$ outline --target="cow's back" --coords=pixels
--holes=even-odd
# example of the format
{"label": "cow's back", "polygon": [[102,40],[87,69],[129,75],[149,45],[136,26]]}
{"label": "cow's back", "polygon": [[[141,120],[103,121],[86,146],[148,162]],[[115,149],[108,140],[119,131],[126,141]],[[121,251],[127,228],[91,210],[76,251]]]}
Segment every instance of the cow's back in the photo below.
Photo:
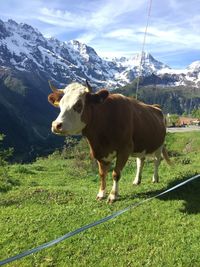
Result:
{"label": "cow's back", "polygon": [[91,112],[91,118],[90,122],[82,133],[87,136],[96,158],[100,158],[111,153],[113,151],[120,151],[125,147],[130,150],[130,154],[145,151],[148,153],[155,151],[163,143],[165,135],[165,127],[162,113],[158,108],[143,104],[134,99],[117,94],[110,94],[103,104],[93,106]]}

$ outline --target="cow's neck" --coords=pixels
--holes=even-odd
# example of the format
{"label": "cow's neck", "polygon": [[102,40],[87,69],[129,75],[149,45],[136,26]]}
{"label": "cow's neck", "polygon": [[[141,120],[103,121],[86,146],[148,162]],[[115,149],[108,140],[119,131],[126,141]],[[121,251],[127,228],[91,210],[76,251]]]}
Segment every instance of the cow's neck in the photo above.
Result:
{"label": "cow's neck", "polygon": [[84,137],[86,137],[89,143],[92,148],[93,150],[94,148],[96,143],[98,143],[98,136],[96,134],[95,127],[91,127],[91,125],[85,125],[87,126],[83,129],[82,133]]}
{"label": "cow's neck", "polygon": [[90,147],[90,151],[93,157],[99,160],[105,156],[106,155],[103,155],[108,153],[108,150],[110,150],[108,145],[104,143],[104,138],[102,138],[102,135],[97,128],[95,123],[91,121],[83,130],[82,133],[87,139]]}
{"label": "cow's neck", "polygon": [[95,142],[97,141],[98,134],[97,125],[98,118],[95,119],[96,115],[98,115],[95,111],[95,107],[91,106],[89,111],[88,113],[89,115],[87,119],[85,121],[86,125],[84,129],[82,131],[83,136],[85,136],[88,140],[91,145]]}

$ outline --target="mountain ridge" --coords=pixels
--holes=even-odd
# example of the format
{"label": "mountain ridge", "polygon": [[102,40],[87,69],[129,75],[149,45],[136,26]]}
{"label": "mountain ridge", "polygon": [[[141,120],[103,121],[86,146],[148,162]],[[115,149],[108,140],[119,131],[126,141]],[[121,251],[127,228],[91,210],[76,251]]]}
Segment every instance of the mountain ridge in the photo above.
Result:
{"label": "mountain ridge", "polygon": [[163,84],[167,85],[165,81],[165,76],[171,76],[170,86],[185,85],[200,86],[200,61],[192,62],[187,68],[180,70],[176,70],[157,60],[149,53],[145,52],[135,54],[129,58],[123,57],[119,58],[105,59],[100,57],[93,48],[76,40],[62,42],[55,38],[46,38],[36,29],[29,25],[22,23],[19,24],[12,20],[6,22],[0,21],[0,61],[1,65],[14,68],[20,71],[36,71],[43,72],[46,77],[60,83],[66,84],[75,80],[83,83],[87,79],[97,87],[103,87],[114,88],[125,85],[131,82],[140,75],[143,76],[149,76],[153,74],[159,77]]}

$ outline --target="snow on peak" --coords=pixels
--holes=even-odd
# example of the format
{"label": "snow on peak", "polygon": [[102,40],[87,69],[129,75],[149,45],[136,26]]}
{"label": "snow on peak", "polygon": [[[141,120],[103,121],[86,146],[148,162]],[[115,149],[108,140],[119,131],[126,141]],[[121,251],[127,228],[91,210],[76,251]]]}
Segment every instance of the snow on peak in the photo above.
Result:
{"label": "snow on peak", "polygon": [[200,61],[194,61],[194,62],[190,64],[190,65],[186,68],[191,71],[192,69],[192,71],[199,70],[200,72]]}
{"label": "snow on peak", "polygon": [[77,40],[71,40],[68,42],[66,42],[69,47],[71,50],[75,50],[79,55],[87,61],[87,62],[92,60],[92,61],[96,60],[97,62],[101,61],[100,57],[97,54],[95,50],[91,47],[86,45],[87,44],[82,43]]}

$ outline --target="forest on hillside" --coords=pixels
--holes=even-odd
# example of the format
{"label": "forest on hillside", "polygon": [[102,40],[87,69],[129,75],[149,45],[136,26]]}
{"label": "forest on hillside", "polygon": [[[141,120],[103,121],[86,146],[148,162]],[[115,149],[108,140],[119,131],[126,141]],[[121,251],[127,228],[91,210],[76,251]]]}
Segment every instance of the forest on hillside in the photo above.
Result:
{"label": "forest on hillside", "polygon": [[[140,83],[137,96],[138,100],[142,101],[149,104],[157,104],[161,105],[162,109],[165,114],[176,114],[180,115],[185,114],[190,115],[193,110],[198,110],[200,107],[200,88],[196,87],[176,86],[177,87],[171,86],[166,86],[166,87],[154,84],[155,85],[146,85],[141,79]],[[128,96],[136,97],[137,83],[137,78],[132,83],[126,86],[113,90],[113,92],[122,94]]]}

